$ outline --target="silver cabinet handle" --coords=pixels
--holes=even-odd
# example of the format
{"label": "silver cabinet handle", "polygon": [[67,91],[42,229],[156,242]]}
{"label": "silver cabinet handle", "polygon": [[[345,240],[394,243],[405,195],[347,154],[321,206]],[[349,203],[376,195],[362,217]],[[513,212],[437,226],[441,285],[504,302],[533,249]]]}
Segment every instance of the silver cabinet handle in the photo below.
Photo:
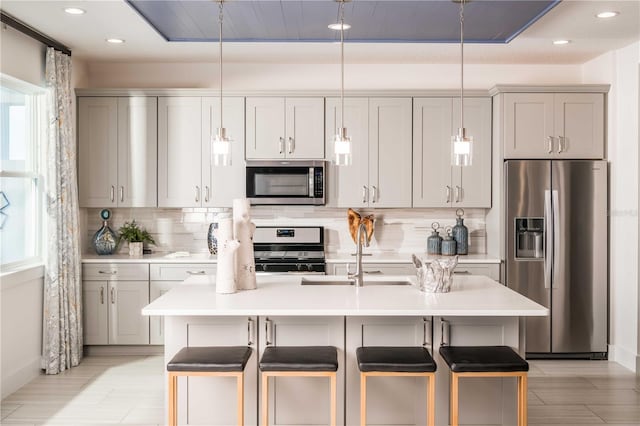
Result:
{"label": "silver cabinet handle", "polygon": [[266,336],[265,343],[268,346],[273,344],[273,325],[271,320],[267,319],[265,321],[265,332]]}
{"label": "silver cabinet handle", "polygon": [[115,189],[114,185],[111,185],[110,196],[111,203],[115,201]]}
{"label": "silver cabinet handle", "polygon": [[120,186],[119,190],[119,194],[120,202],[124,202],[124,187],[122,186]]}
{"label": "silver cabinet handle", "polygon": [[253,319],[249,318],[248,321],[247,325],[248,341],[247,345],[250,346],[254,344],[255,338],[255,324]]}
{"label": "silver cabinet handle", "polygon": [[208,203],[210,198],[210,190],[208,185],[206,185],[205,188],[205,197],[204,201]]}
{"label": "silver cabinet handle", "polygon": [[553,141],[554,137],[552,136],[548,136],[547,139],[548,153],[552,153],[553,151]]}
{"label": "silver cabinet handle", "polygon": [[452,188],[451,187],[447,185],[446,188],[446,203],[450,203],[451,201],[451,192]]}
{"label": "silver cabinet handle", "polygon": [[110,294],[111,292],[111,303],[114,304],[115,304],[116,295],[115,291],[115,287],[112,286],[111,289]]}
{"label": "silver cabinet handle", "polygon": [[449,322],[441,318],[440,320],[441,324],[441,339],[440,346],[445,346],[449,345],[450,339],[450,326]]}
{"label": "silver cabinet handle", "polygon": [[99,274],[116,275],[117,273],[117,271],[109,271],[99,270],[98,272]]}
{"label": "silver cabinet handle", "polygon": [[456,185],[455,188],[455,202],[458,203],[461,201],[461,194],[462,190],[460,186]]}
{"label": "silver cabinet handle", "polygon": [[200,190],[199,186],[195,186],[195,202],[198,203],[200,199]]}
{"label": "silver cabinet handle", "polygon": [[384,273],[380,270],[374,270],[372,271],[364,271],[364,274],[370,274],[374,275],[378,274],[382,274]]}
{"label": "silver cabinet handle", "polygon": [[378,190],[376,186],[372,186],[373,193],[372,196],[372,202],[375,204],[378,198]]}
{"label": "silver cabinet handle", "polygon": [[565,151],[565,137],[563,136],[558,136],[558,153],[563,153],[561,152]]}
{"label": "silver cabinet handle", "polygon": [[362,202],[365,203],[367,202],[368,189],[366,185],[363,186],[362,198]]}
{"label": "silver cabinet handle", "polygon": [[471,272],[467,270],[454,270],[454,274],[459,275],[471,275]]}
{"label": "silver cabinet handle", "polygon": [[205,275],[206,273],[206,271],[202,270],[189,270],[185,272],[189,275]]}
{"label": "silver cabinet handle", "polygon": [[292,137],[289,137],[288,140],[288,154],[292,154],[295,149],[295,145],[294,140]]}
{"label": "silver cabinet handle", "polygon": [[100,304],[104,304],[104,287],[101,287],[100,290]]}
{"label": "silver cabinet handle", "polygon": [[429,333],[431,326],[431,320],[427,319],[428,318],[423,318],[423,342],[422,346],[426,346],[430,345],[431,341],[431,336],[427,337],[430,333]]}
{"label": "silver cabinet handle", "polygon": [[279,139],[279,153],[282,154],[283,154],[284,148],[284,139],[285,138],[281,137]]}

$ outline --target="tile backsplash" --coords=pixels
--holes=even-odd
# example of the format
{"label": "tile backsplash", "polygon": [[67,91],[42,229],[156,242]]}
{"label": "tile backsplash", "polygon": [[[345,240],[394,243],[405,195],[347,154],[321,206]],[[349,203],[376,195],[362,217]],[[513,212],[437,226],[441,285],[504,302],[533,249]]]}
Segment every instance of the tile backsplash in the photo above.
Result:
{"label": "tile backsplash", "polygon": [[[207,252],[207,231],[216,214],[230,210],[224,209],[189,208],[181,209],[143,208],[113,208],[110,223],[111,228],[115,231],[125,222],[134,219],[151,233],[158,245],[152,247],[154,252],[188,251],[194,253]],[[431,222],[438,221],[442,227],[455,225],[455,209],[368,209],[359,211],[363,214],[374,214],[376,218],[374,236],[370,247],[366,251],[374,253],[395,252],[408,253],[412,252],[421,253],[426,251],[426,241],[431,232]],[[325,245],[327,253],[346,253],[354,250],[354,244],[349,234],[347,220],[347,209],[301,206],[260,206],[251,208],[252,220],[259,226],[325,226]],[[465,209],[465,225],[469,228],[470,238],[469,252],[475,254],[486,254],[486,244],[485,209]],[[102,225],[99,213],[101,209],[86,209],[81,209],[82,237],[83,252],[92,253],[91,239],[93,235]],[[119,252],[126,253],[129,248],[124,244],[119,247]]]}

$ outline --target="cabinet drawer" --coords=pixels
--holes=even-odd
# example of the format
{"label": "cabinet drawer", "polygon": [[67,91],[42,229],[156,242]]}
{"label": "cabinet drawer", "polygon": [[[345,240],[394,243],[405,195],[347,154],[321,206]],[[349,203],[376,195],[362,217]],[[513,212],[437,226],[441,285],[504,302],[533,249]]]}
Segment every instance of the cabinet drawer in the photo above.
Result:
{"label": "cabinet drawer", "polygon": [[[401,263],[397,264],[381,263],[367,263],[363,265],[364,273],[368,275],[411,275],[415,274],[415,267],[411,264],[407,263],[405,264]],[[347,275],[347,264],[336,264],[333,270],[335,275]],[[355,261],[350,264],[352,274],[355,270]]]}
{"label": "cabinet drawer", "polygon": [[483,275],[488,277],[499,282],[500,278],[500,264],[458,264],[454,271],[454,274],[459,275]]}
{"label": "cabinet drawer", "polygon": [[216,273],[216,265],[208,263],[209,264],[154,264],[150,265],[150,272],[151,280],[160,281],[182,281],[193,275],[212,275]]}
{"label": "cabinet drawer", "polygon": [[147,281],[149,278],[149,264],[133,264],[111,263],[106,263],[104,264],[84,264],[82,268],[82,276],[83,280],[118,280],[141,281]]}

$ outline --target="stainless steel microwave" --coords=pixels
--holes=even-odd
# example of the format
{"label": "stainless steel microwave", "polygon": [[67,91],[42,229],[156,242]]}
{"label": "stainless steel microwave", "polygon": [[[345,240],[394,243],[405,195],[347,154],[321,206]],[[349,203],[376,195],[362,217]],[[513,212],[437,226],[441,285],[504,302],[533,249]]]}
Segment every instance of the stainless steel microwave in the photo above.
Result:
{"label": "stainless steel microwave", "polygon": [[325,205],[325,161],[247,161],[246,172],[246,195],[252,205]]}

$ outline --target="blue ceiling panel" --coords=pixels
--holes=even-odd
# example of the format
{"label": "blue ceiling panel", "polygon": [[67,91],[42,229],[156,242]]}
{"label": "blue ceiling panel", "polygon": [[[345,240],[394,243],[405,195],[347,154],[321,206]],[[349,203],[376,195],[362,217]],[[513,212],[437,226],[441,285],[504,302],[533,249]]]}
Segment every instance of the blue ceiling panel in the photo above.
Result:
{"label": "blue ceiling panel", "polygon": [[[353,26],[345,34],[345,39],[350,42],[399,42],[444,43],[457,42],[459,38],[459,5],[449,0],[394,0],[378,1],[354,0],[345,4],[345,21]],[[223,37],[226,42],[334,42],[340,34],[327,28],[328,24],[336,22],[338,18],[338,3],[332,0],[233,0],[224,2],[224,18]],[[507,43],[560,2],[560,0],[474,0],[465,5],[465,41],[480,43]],[[212,41],[218,39],[218,2],[203,0],[126,0],[160,35],[169,41],[196,42]]]}

